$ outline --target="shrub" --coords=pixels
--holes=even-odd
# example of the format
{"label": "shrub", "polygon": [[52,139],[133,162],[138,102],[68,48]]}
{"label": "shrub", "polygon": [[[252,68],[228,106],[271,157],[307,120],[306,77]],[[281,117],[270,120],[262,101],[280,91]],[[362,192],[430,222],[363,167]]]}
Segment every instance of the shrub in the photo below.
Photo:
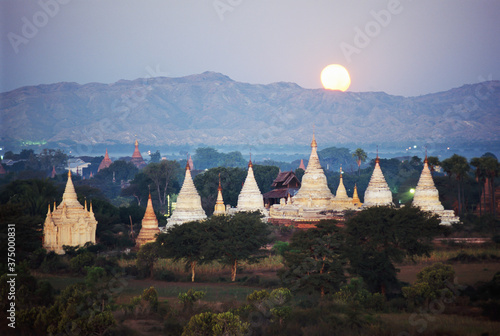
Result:
{"label": "shrub", "polygon": [[154,279],[157,280],[165,281],[170,282],[178,281],[178,277],[175,274],[175,273],[169,270],[164,269],[164,270],[159,271],[154,274]]}
{"label": "shrub", "polygon": [[85,252],[83,253],[78,255],[74,257],[70,260],[70,270],[75,273],[82,274],[86,274],[85,267],[93,266],[95,262],[95,255],[94,255],[89,252]]}

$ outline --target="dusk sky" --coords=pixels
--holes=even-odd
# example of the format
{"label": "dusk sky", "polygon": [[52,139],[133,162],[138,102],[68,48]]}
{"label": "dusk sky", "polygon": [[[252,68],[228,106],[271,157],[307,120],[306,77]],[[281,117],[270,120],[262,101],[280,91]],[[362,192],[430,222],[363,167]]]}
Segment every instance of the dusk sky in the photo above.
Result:
{"label": "dusk sky", "polygon": [[320,72],[328,64],[337,63],[347,67],[353,81],[349,91],[384,91],[390,94],[412,96],[436,92],[500,77],[500,1],[468,0],[381,1],[297,0],[153,0],[141,1],[119,0],[42,0],[38,1],[2,0],[0,4],[1,57],[0,92],[6,92],[22,86],[54,83],[63,81],[83,84],[91,82],[111,83],[121,79],[132,79],[155,76],[179,77],[209,71],[220,72],[237,81],[259,84],[278,82],[294,82],[305,88],[321,88]]}

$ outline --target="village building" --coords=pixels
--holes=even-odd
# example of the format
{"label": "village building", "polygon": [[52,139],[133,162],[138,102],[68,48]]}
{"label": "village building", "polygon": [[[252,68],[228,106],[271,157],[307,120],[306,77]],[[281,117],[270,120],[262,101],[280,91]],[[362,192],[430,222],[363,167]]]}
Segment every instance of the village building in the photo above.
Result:
{"label": "village building", "polygon": [[288,171],[284,172],[280,172],[276,178],[273,182],[271,186],[274,189],[262,195],[263,196],[265,207],[269,209],[269,207],[275,204],[280,204],[282,199],[287,199],[296,195],[301,186],[301,183],[294,173],[293,171]]}
{"label": "village building", "polygon": [[86,201],[83,207],[78,200],[71,177],[71,170],[68,170],[68,179],[61,203],[56,208],[55,203],[52,211],[49,203],[48,212],[43,227],[43,247],[49,251],[53,251],[58,254],[64,254],[63,246],[82,246],[88,242],[95,243],[97,222],[93,212],[91,203],[88,211]]}

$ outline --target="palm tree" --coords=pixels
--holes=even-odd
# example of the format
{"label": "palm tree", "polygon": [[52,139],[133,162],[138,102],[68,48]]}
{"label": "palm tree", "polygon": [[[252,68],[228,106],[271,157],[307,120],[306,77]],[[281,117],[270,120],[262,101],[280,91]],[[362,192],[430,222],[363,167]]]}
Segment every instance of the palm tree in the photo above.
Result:
{"label": "palm tree", "polygon": [[463,212],[464,196],[463,186],[463,182],[462,184],[464,178],[470,170],[469,164],[466,158],[456,154],[449,158],[442,161],[442,168],[450,177],[454,174],[458,183],[458,212],[460,216]]}
{"label": "palm tree", "polygon": [[357,148],[353,153],[352,156],[355,158],[358,165],[358,175],[360,175],[360,167],[361,163],[366,161],[367,157],[367,156],[366,152],[362,149],[361,148]]}
{"label": "palm tree", "polygon": [[[489,201],[483,198],[482,196],[480,202],[489,203],[490,206],[484,206],[484,209],[489,209],[496,217],[495,194],[495,179],[498,175],[500,170],[500,165],[496,157],[488,156],[484,155],[480,158],[473,158],[470,162],[472,166],[476,167],[475,173],[477,181],[481,183],[481,196],[484,192],[485,184],[488,184],[488,189],[491,190]],[[480,203],[480,215],[482,215],[483,204]]]}

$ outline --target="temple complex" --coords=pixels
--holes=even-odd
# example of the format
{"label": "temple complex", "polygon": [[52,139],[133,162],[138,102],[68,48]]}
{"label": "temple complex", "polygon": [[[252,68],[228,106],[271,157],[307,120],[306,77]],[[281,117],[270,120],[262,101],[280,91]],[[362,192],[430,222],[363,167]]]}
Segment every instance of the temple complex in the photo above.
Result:
{"label": "temple complex", "polygon": [[219,173],[219,178],[218,193],[216,202],[214,210],[213,215],[222,215],[226,214],[226,207],[225,207],[223,198],[222,193],[222,189],[221,184],[220,175]]}
{"label": "temple complex", "polygon": [[327,184],[327,180],[319,161],[319,158],[317,154],[317,145],[314,134],[311,144],[311,152],[308,164],[302,179],[302,184],[300,189],[296,195],[294,196],[292,201],[295,206],[305,208],[327,209],[331,209],[332,201],[334,197]]}
{"label": "temple complex", "polygon": [[375,206],[393,206],[392,197],[392,193],[385,179],[380,166],[380,160],[377,154],[375,161],[375,166],[369,183],[364,196],[364,201],[363,208]]}
{"label": "temple complex", "polygon": [[300,228],[314,227],[313,223],[323,219],[342,219],[343,215],[343,211],[350,209],[355,210],[359,208],[352,198],[348,197],[345,187],[343,183],[342,170],[340,176],[340,181],[336,197],[332,194],[328,186],[326,177],[320,164],[317,152],[317,145],[314,134],[311,144],[311,152],[308,164],[304,174],[300,188],[294,197],[281,198],[280,204],[275,204],[270,207],[270,215],[269,222],[281,225],[295,224]]}
{"label": "temple complex", "polygon": [[69,169],[68,174],[68,179],[61,203],[56,208],[55,203],[52,212],[49,204],[47,216],[43,228],[43,247],[47,250],[60,254],[64,254],[63,245],[73,246],[82,246],[88,242],[95,243],[97,221],[92,210],[92,203],[88,211],[86,200],[84,207],[79,203],[71,177],[71,172]]}
{"label": "temple complex", "polygon": [[[111,159],[110,159],[108,154],[108,150],[106,149],[105,155],[103,160],[101,162],[98,168],[97,172],[101,171],[101,170],[109,167],[112,163]],[[142,160],[142,155],[141,158]],[[137,150],[138,152],[138,149]],[[135,152],[134,153],[135,155]],[[140,156],[140,153],[139,154]]]}
{"label": "temple complex", "polygon": [[186,166],[185,177],[183,185],[178,195],[175,209],[173,211],[172,216],[168,219],[166,229],[174,225],[192,221],[205,220],[207,217],[202,207],[201,198],[194,185],[191,174],[189,163],[187,163]]}
{"label": "temple complex", "polygon": [[138,142],[136,139],[135,144],[135,148],[132,157],[131,161],[137,168],[141,169],[145,167],[146,165],[145,161],[144,161],[142,156],[138,148]]}
{"label": "temple complex", "polygon": [[430,171],[428,166],[427,155],[424,161],[424,166],[415,191],[412,204],[419,207],[425,211],[429,211],[440,216],[442,226],[443,225],[450,225],[454,223],[459,223],[459,218],[456,217],[453,210],[445,210],[439,199],[439,194],[436,188]]}
{"label": "temple complex", "polygon": [[147,243],[156,241],[156,235],[160,233],[160,230],[158,226],[158,221],[154,211],[152,203],[151,194],[150,192],[149,196],[146,209],[145,214],[142,220],[142,226],[138,236],[136,240],[136,246],[139,247]]}
{"label": "temple complex", "polygon": [[262,195],[255,179],[253,171],[253,166],[251,158],[248,165],[248,171],[247,176],[244,183],[241,191],[238,197],[237,207],[236,207],[235,211],[239,212],[244,211],[255,211],[259,210],[266,215],[267,211],[264,206],[263,196]]}

